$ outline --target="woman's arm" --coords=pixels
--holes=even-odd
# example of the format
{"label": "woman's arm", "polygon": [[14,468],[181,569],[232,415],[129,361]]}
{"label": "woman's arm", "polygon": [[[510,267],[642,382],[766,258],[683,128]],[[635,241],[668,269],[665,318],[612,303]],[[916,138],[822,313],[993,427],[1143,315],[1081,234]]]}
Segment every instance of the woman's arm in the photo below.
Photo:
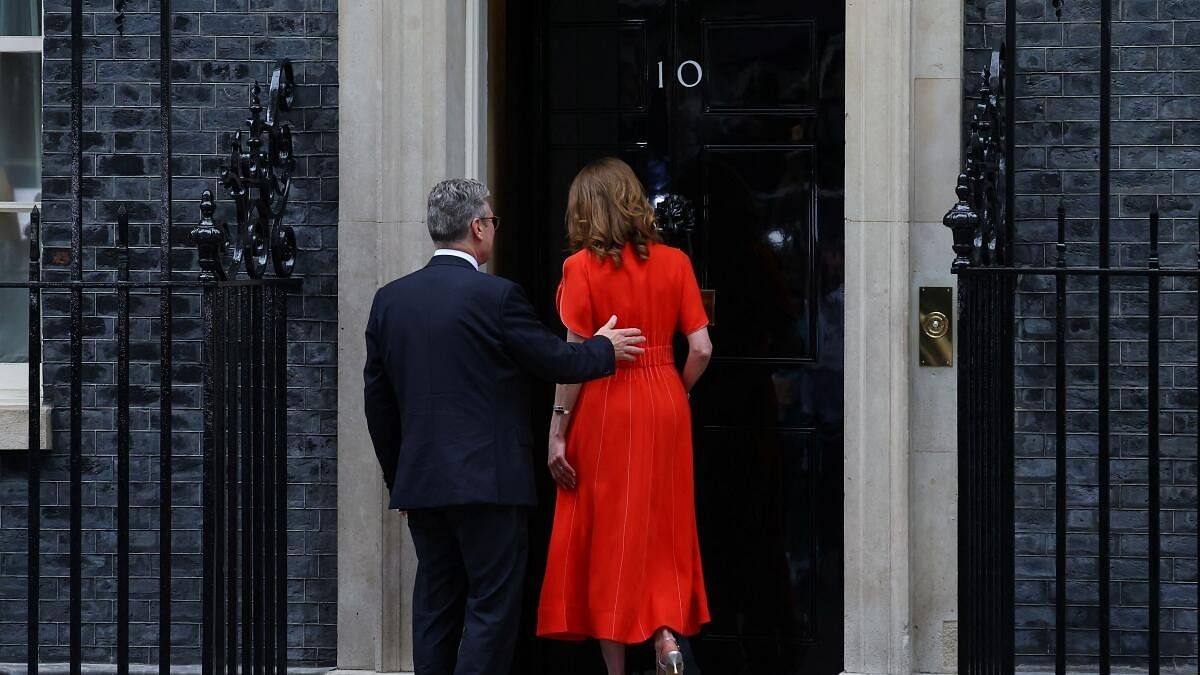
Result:
{"label": "woman's arm", "polygon": [[[577,479],[575,471],[565,458],[566,436],[578,397],[581,388],[581,384],[556,384],[554,404],[556,409],[565,409],[566,412],[553,412],[550,420],[548,466],[553,477],[558,484],[565,489],[575,489]],[[576,343],[585,341],[580,335],[567,331],[567,342]]]}
{"label": "woman's arm", "polygon": [[712,345],[707,326],[687,335],[688,347],[688,354],[682,375],[683,382],[686,390],[690,392],[707,368],[712,354]]}

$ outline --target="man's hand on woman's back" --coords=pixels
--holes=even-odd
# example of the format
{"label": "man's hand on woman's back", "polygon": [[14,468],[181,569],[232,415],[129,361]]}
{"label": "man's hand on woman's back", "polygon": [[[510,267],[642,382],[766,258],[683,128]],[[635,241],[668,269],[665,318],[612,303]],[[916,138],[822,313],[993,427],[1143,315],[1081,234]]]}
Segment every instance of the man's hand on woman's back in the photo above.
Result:
{"label": "man's hand on woman's back", "polygon": [[603,327],[596,331],[596,336],[605,337],[613,344],[616,360],[630,362],[635,361],[637,357],[645,351],[639,346],[646,341],[639,328],[616,328],[617,318],[614,314]]}

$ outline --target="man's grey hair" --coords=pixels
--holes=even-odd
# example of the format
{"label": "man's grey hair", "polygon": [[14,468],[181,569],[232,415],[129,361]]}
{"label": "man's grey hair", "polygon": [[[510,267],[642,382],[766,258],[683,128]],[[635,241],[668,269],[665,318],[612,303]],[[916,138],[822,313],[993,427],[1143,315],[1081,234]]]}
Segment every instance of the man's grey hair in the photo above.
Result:
{"label": "man's grey hair", "polygon": [[478,180],[461,178],[455,178],[442,181],[433,187],[428,196],[427,227],[432,240],[440,245],[461,241],[467,236],[470,224],[474,219],[485,215],[485,202],[491,196],[487,186]]}

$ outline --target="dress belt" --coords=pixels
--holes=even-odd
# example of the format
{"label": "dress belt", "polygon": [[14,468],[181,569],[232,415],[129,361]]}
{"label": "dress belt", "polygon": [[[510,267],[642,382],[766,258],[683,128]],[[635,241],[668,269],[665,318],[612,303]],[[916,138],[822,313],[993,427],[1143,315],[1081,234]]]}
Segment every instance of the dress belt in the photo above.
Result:
{"label": "dress belt", "polygon": [[644,348],[644,353],[637,357],[636,361],[632,362],[618,362],[618,368],[634,368],[659,367],[667,365],[674,365],[674,350],[672,345],[658,345]]}

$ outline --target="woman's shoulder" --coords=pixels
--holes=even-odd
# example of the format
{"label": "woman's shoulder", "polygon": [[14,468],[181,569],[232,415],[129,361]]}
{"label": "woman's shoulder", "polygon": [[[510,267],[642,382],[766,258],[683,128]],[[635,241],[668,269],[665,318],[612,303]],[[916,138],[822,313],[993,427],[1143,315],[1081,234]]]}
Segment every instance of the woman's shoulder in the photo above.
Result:
{"label": "woman's shoulder", "polygon": [[582,249],[571,254],[564,260],[563,267],[564,273],[570,270],[580,270],[596,262],[595,256],[586,249]]}
{"label": "woman's shoulder", "polygon": [[667,262],[675,264],[690,262],[689,256],[682,250],[676,247],[663,243],[653,243],[650,247],[650,259],[652,260],[656,257],[660,258],[663,262]]}
{"label": "woman's shoulder", "polygon": [[586,249],[582,249],[568,256],[564,261],[562,269],[562,277],[565,283],[569,278],[572,282],[579,282],[592,277],[598,273],[601,262],[596,255]]}

